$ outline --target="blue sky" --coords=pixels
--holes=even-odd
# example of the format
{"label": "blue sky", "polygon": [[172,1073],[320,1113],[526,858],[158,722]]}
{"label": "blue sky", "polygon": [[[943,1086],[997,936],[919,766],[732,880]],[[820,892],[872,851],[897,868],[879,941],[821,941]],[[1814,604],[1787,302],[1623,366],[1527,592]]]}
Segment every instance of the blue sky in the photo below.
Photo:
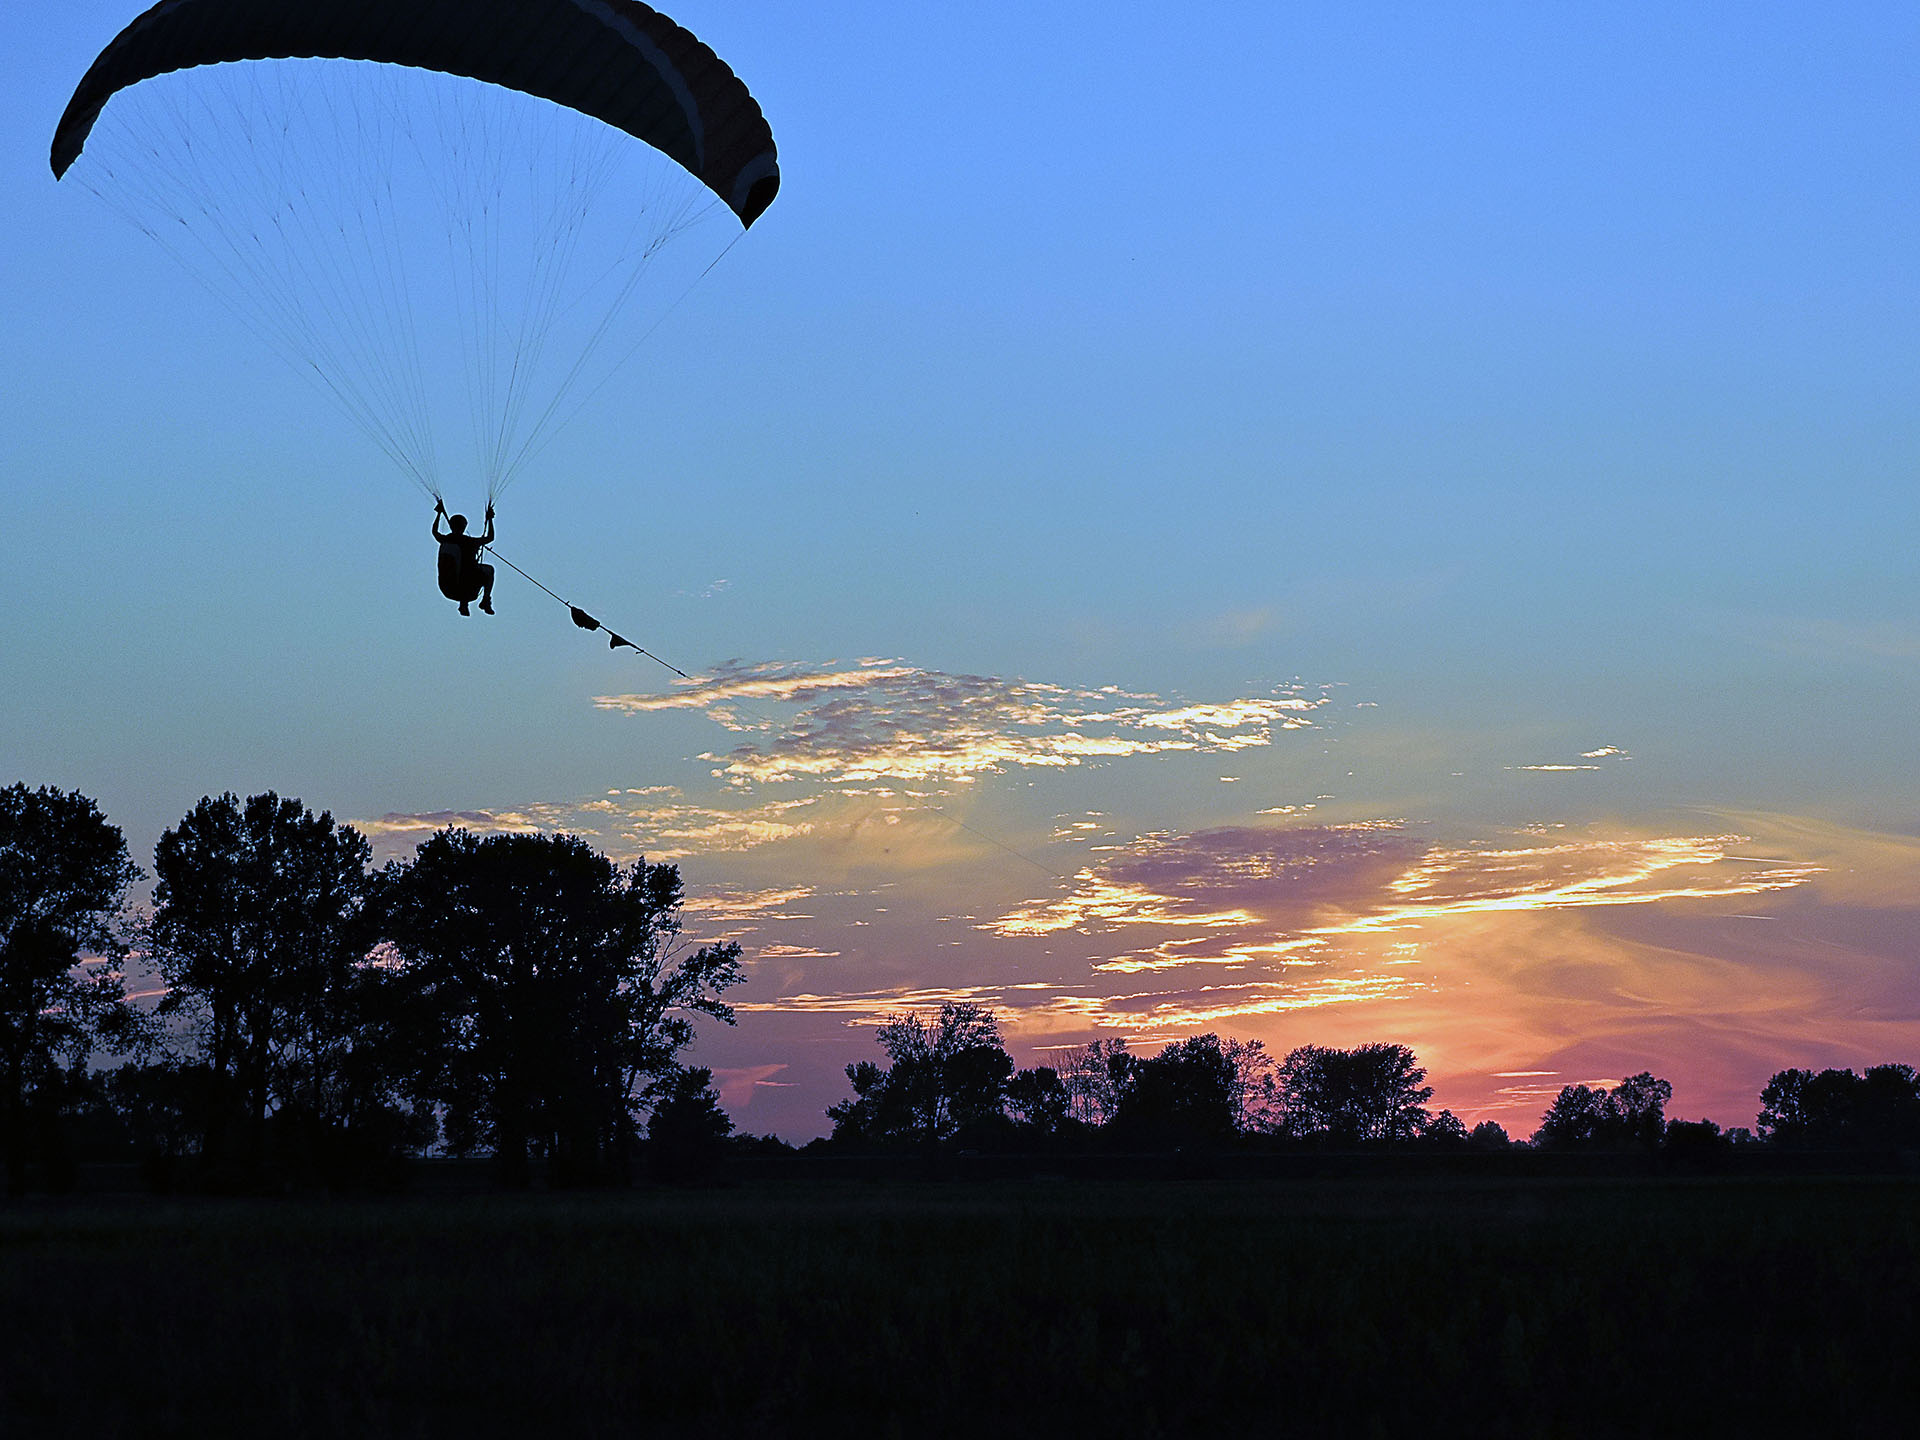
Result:
{"label": "blue sky", "polygon": [[[672,10],[747,79],[781,144],[781,198],[502,501],[502,551],[687,671],[761,678],[748,712],[713,685],[661,708],[671,676],[573,631],[549,600],[507,575],[497,621],[461,621],[433,590],[426,504],[354,428],[104,205],[47,172],[46,143],[74,82],[132,9],[24,0],[0,20],[16,79],[3,96],[0,452],[10,537],[0,583],[0,772],[95,794],[140,854],[203,793],[277,788],[406,843],[408,815],[578,827],[621,853],[674,851],[714,917],[759,955],[739,1030],[703,1044],[743,1125],[811,1134],[875,1013],[952,992],[1007,1006],[1021,1060],[1096,1034],[1171,1035],[1169,1015],[1287,1045],[1390,1039],[1416,1044],[1450,1104],[1532,1126],[1502,1070],[1587,1081],[1650,1066],[1676,1080],[1676,1108],[1739,1123],[1770,1067],[1916,1058],[1920,597],[1914,569],[1920,22],[1906,7],[1413,6],[1145,7],[693,4]],[[724,757],[805,716],[811,769],[781,778]],[[1178,939],[1232,930],[1221,956],[1160,971],[1100,969]],[[1246,873],[1266,877],[1215,927],[1190,905]],[[1147,1021],[1111,977],[1185,997]],[[933,803],[1047,866],[1013,860],[920,806]],[[1269,1008],[1207,1009],[1228,984]],[[948,739],[946,769],[905,763]]]}

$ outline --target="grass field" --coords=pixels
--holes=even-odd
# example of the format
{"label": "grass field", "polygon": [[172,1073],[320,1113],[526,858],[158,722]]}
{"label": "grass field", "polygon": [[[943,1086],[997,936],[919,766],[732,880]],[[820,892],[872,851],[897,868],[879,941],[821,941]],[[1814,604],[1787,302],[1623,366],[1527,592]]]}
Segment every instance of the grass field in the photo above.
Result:
{"label": "grass field", "polygon": [[781,1184],[701,1191],[333,1201],[106,1200],[0,1208],[0,1434],[97,1437],[164,1435],[376,1436],[1187,1435],[1230,1423],[1261,1435],[1907,1434],[1920,1401],[1920,1185],[1909,1180],[1676,1182]]}

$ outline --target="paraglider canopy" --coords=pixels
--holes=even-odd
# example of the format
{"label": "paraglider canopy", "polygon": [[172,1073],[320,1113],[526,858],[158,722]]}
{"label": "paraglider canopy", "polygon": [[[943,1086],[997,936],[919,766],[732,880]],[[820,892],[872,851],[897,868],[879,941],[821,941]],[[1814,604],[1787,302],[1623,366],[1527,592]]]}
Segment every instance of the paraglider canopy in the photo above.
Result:
{"label": "paraglider canopy", "polygon": [[102,109],[116,92],[161,74],[216,63],[266,59],[319,58],[384,62],[472,78],[536,96],[604,121],[662,151],[702,181],[749,227],[771,203],[780,185],[776,153],[768,124],[753,97],[723,61],[687,31],[637,0],[417,0],[381,5],[352,0],[161,0],[117,35],[84,75],[55,132],[51,154],[53,172],[61,177],[79,156]]}
{"label": "paraglider canopy", "polygon": [[464,448],[491,504],[771,203],[781,184],[774,141],[760,106],[732,70],[696,38],[639,0],[163,0],[131,23],[94,59],[53,135],[51,167],[140,228],[336,404],[426,495],[442,500],[445,442]]}

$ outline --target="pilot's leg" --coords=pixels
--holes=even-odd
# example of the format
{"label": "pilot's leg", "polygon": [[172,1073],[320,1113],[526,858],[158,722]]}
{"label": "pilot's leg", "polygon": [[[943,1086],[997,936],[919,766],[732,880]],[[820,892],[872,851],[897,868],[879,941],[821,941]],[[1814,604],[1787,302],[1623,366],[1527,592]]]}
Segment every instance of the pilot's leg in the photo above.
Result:
{"label": "pilot's leg", "polygon": [[482,563],[477,567],[483,589],[479,607],[483,613],[494,614],[491,602],[491,596],[494,580],[494,569],[491,565]]}

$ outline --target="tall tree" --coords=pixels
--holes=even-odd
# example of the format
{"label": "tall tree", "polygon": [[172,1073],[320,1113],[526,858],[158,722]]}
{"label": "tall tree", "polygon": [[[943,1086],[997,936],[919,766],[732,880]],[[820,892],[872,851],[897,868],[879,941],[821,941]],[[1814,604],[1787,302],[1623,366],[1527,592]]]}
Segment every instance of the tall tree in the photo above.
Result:
{"label": "tall tree", "polygon": [[1235,1127],[1242,1133],[1257,1133],[1275,1130],[1282,1123],[1283,1113],[1279,1083],[1279,1066],[1260,1040],[1244,1041],[1229,1038],[1221,1048],[1234,1074],[1232,1097]]}
{"label": "tall tree", "polygon": [[915,1132],[929,1145],[948,1138],[966,1127],[1000,1115],[1005,1087],[1014,1067],[1004,1048],[994,1011],[972,1002],[945,1002],[930,1022],[916,1012],[899,1015],[880,1027],[877,1037],[890,1056],[889,1088],[904,1101]]}
{"label": "tall tree", "polygon": [[1069,1098],[1069,1112],[1073,1119],[1092,1127],[1104,1126],[1117,1112],[1120,1096],[1134,1060],[1124,1039],[1114,1038],[1094,1041],[1063,1053],[1057,1069]]}
{"label": "tall tree", "polygon": [[1483,1120],[1474,1126],[1469,1135],[1469,1143],[1477,1149],[1496,1151],[1508,1150],[1512,1144],[1511,1138],[1503,1126],[1492,1120]]}
{"label": "tall tree", "polygon": [[888,1071],[872,1061],[859,1061],[846,1065],[844,1072],[854,1093],[852,1098],[828,1106],[826,1113],[833,1125],[830,1138],[836,1142],[863,1146],[881,1142],[908,1129],[904,1104],[890,1104],[887,1086]]}
{"label": "tall tree", "polygon": [[1563,1087],[1550,1104],[1532,1138],[1532,1143],[1543,1148],[1567,1149],[1589,1147],[1600,1144],[1607,1135],[1610,1122],[1607,1088],[1577,1084]]}
{"label": "tall tree", "polygon": [[1762,1138],[1776,1145],[1799,1148],[1850,1148],[1864,1146],[1911,1146],[1920,1142],[1920,1077],[1910,1065],[1892,1064],[1871,1067],[1862,1076],[1850,1070],[1827,1069],[1818,1073],[1793,1068],[1776,1073],[1763,1090],[1757,1127]]}
{"label": "tall tree", "polygon": [[433,1084],[453,1139],[492,1147],[508,1184],[527,1184],[535,1150],[547,1157],[555,1178],[579,1183],[616,1174],[625,1166],[652,1088],[674,1073],[675,1057],[693,1040],[693,1017],[703,1015],[731,1025],[734,1011],[718,997],[741,979],[737,943],[702,946],[689,953],[681,932],[682,883],[676,866],[641,862],[622,868],[573,835],[481,835],[450,828],[428,838],[412,862],[385,872],[384,928],[438,1014],[440,1070]]}
{"label": "tall tree", "polygon": [[1664,1106],[1671,1100],[1672,1085],[1646,1071],[1627,1078],[1611,1089],[1581,1085],[1564,1086],[1544,1116],[1532,1139],[1534,1144],[1542,1148],[1658,1149],[1665,1134]]}
{"label": "tall tree", "polygon": [[1920,1074],[1910,1065],[1891,1063],[1868,1068],[1864,1073],[1859,1116],[1862,1138],[1866,1144],[1907,1148],[1920,1147]]}
{"label": "tall tree", "polygon": [[[137,1031],[137,1018],[127,1006],[117,963],[126,952],[115,926],[130,885],[139,878],[119,830],[106,821],[90,797],[49,787],[32,790],[19,782],[0,790],[0,1075],[6,1088],[0,1106],[9,1191],[24,1187],[29,1149],[29,1113],[34,1094],[74,1067],[95,1047],[122,1048]],[[98,963],[82,967],[83,956],[93,956]]]}
{"label": "tall tree", "polygon": [[720,1162],[733,1125],[713,1087],[710,1068],[675,1068],[657,1087],[658,1100],[647,1123],[649,1165],[655,1176],[672,1181],[696,1180],[710,1175]]}
{"label": "tall tree", "polygon": [[1278,1082],[1285,1129],[1295,1136],[1325,1138],[1341,1145],[1409,1140],[1421,1134],[1431,1120],[1425,1106],[1434,1094],[1413,1052],[1403,1045],[1374,1043],[1347,1050],[1308,1046],[1292,1050],[1280,1066]]}
{"label": "tall tree", "polygon": [[[1205,1036],[1164,1049],[1157,1058],[1162,1067],[1148,1083],[1146,1094],[1134,1094],[1130,1105],[1136,1119],[1164,1101],[1191,1110],[1192,1095],[1181,1101],[1174,1096],[1182,1077],[1210,1090],[1224,1073],[1229,1129],[1248,1134],[1272,1128],[1277,1119],[1277,1065],[1261,1042]],[[1071,1119],[1092,1128],[1113,1122],[1141,1080],[1142,1066],[1156,1062],[1131,1054],[1124,1039],[1099,1040],[1061,1052],[1057,1069]],[[1210,1118],[1200,1128],[1218,1134],[1220,1127]],[[1218,1103],[1218,1095],[1199,1102],[1202,1109]],[[1184,1065],[1183,1077],[1175,1074]]]}
{"label": "tall tree", "polygon": [[912,1140],[932,1150],[967,1127],[1000,1118],[1007,1084],[1015,1066],[1003,1047],[995,1012],[972,1002],[945,1002],[931,1019],[914,1011],[893,1015],[879,1028],[876,1037],[892,1062],[884,1069],[867,1061],[846,1067],[856,1098],[828,1109],[838,1138],[865,1141]]}
{"label": "tall tree", "polygon": [[[231,793],[205,798],[157,845],[155,907],[149,926],[154,955],[170,988],[158,1012],[190,1014],[198,1024],[202,1048],[220,1092],[220,1112],[209,1118],[205,1150],[209,1160],[259,1164],[265,1157],[268,1115],[301,1093],[316,1097],[352,1043],[352,1015],[369,936],[362,923],[370,882],[368,844],[357,831],[268,791],[241,802]],[[229,1129],[239,1130],[239,1154],[231,1153]]]}
{"label": "tall tree", "polygon": [[1018,1070],[1006,1084],[1005,1106],[1032,1135],[1040,1137],[1056,1136],[1074,1124],[1070,1116],[1071,1097],[1058,1072],[1052,1067],[1041,1066]]}
{"label": "tall tree", "polygon": [[1169,1146],[1218,1143],[1236,1134],[1241,1094],[1240,1076],[1233,1060],[1216,1035],[1206,1034],[1168,1045],[1152,1058],[1134,1060],[1128,1071],[1110,1128],[1127,1142],[1152,1146]]}

